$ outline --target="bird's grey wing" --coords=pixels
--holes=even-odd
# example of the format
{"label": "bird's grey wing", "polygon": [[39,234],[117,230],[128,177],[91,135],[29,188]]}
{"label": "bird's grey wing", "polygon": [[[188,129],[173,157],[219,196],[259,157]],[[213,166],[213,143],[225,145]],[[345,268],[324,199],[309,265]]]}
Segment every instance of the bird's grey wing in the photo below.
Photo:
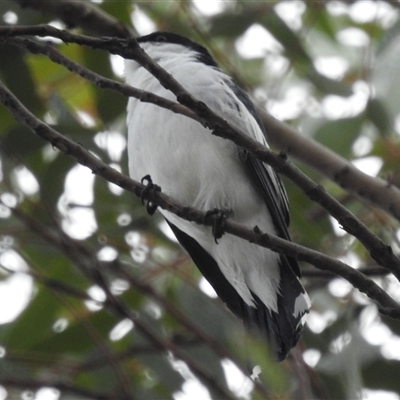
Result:
{"label": "bird's grey wing", "polygon": [[[240,147],[239,152],[247,168],[249,175],[253,181],[258,187],[269,210],[278,236],[286,240],[290,240],[290,236],[288,232],[288,226],[290,221],[289,206],[287,195],[280,178],[270,166],[264,163],[245,150]],[[265,128],[252,102],[246,93],[230,81],[229,85],[236,96],[243,104],[256,121],[256,122],[266,138],[266,133]],[[287,260],[292,270],[299,278],[301,275],[300,269],[296,260],[287,256]]]}
{"label": "bird's grey wing", "polygon": [[[273,322],[273,327],[269,327],[269,333],[272,329],[276,333],[274,337],[279,339],[281,354],[287,353],[298,342],[303,326],[303,316],[309,311],[309,299],[299,280],[301,273],[297,260],[281,253],[279,260],[281,278],[278,299],[278,313],[271,312],[273,319],[266,323]],[[244,150],[239,149],[249,174],[254,183],[258,186],[271,215],[277,233],[282,239],[291,240],[288,231],[288,227],[290,220],[288,199],[281,180],[272,168]],[[253,104],[245,92],[231,82],[230,86],[236,96],[254,118],[266,138],[265,128]]]}

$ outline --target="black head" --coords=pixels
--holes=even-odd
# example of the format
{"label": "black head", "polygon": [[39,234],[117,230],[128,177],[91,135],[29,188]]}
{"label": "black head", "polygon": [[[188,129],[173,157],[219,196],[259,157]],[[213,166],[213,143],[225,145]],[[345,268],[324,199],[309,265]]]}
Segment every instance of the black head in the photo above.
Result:
{"label": "black head", "polygon": [[161,43],[167,43],[178,44],[186,47],[195,51],[197,55],[195,56],[198,61],[210,66],[219,68],[217,64],[210,54],[206,48],[195,42],[181,35],[170,32],[159,31],[137,38],[137,42],[142,43],[148,42]]}

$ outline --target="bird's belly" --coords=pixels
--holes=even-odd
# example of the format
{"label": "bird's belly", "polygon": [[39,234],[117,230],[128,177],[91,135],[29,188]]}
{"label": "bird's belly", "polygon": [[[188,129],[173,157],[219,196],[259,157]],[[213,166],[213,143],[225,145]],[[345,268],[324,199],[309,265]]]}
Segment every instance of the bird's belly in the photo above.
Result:
{"label": "bird's belly", "polygon": [[[152,121],[140,117],[140,103],[131,120],[135,120],[135,126],[131,126],[128,141],[129,164],[130,174],[133,179],[139,180],[144,176],[149,174],[155,184],[159,185],[163,192],[184,204],[205,210],[216,208],[229,209],[240,215],[249,211],[249,201],[256,203],[259,196],[249,181],[243,164],[238,155],[236,146],[226,140],[213,136],[210,130],[204,128],[199,124],[184,117],[173,115],[168,111],[161,110]],[[162,128],[154,129],[155,125]],[[179,130],[173,129],[178,126]]]}

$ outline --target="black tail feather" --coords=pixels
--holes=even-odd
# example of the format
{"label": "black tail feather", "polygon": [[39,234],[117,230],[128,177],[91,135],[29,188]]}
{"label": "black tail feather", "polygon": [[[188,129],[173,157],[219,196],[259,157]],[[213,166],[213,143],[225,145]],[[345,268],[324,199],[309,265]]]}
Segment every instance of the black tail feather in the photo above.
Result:
{"label": "black tail feather", "polygon": [[[250,330],[267,337],[274,355],[278,361],[285,359],[291,348],[295,346],[300,336],[302,328],[300,321],[301,316],[294,317],[294,304],[295,300],[300,293],[304,293],[302,286],[293,272],[288,265],[283,265],[281,276],[280,294],[278,296],[278,312],[270,311],[254,293],[252,293],[255,303],[255,307],[247,305],[231,284],[227,280],[221,272],[217,263],[194,239],[167,221],[178,240],[187,251],[202,274],[213,287],[216,292],[221,299],[234,314],[241,319]],[[281,261],[285,264],[289,261],[283,256]]]}

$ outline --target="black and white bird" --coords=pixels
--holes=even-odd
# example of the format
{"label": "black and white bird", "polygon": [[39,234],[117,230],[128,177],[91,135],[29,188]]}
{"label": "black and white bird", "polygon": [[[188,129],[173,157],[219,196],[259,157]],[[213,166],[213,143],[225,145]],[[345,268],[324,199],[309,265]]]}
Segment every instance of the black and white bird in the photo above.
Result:
{"label": "black and white bird", "polygon": [[[215,136],[198,122],[154,105],[130,97],[127,110],[129,171],[132,178],[139,181],[148,174],[154,183],[160,186],[164,193],[176,199],[181,203],[202,210],[230,210],[229,218],[250,228],[257,226],[262,230],[288,240],[289,213],[287,196],[281,181],[273,169],[230,141]],[[283,360],[299,339],[304,322],[304,317],[310,306],[308,296],[299,280],[300,270],[295,259],[271,251],[231,235],[226,234],[216,241],[209,227],[188,222],[165,210],[160,210],[180,243],[187,251],[196,265],[228,308],[251,329],[255,328],[267,337],[278,360]],[[138,39],[139,43],[149,56],[168,72],[193,96],[207,105],[216,113],[260,143],[267,145],[264,127],[250,99],[218,66],[207,50],[202,46],[182,36],[167,32],[156,32]],[[126,60],[126,81],[130,85],[176,101],[175,96],[163,87],[148,71],[132,60]]]}

